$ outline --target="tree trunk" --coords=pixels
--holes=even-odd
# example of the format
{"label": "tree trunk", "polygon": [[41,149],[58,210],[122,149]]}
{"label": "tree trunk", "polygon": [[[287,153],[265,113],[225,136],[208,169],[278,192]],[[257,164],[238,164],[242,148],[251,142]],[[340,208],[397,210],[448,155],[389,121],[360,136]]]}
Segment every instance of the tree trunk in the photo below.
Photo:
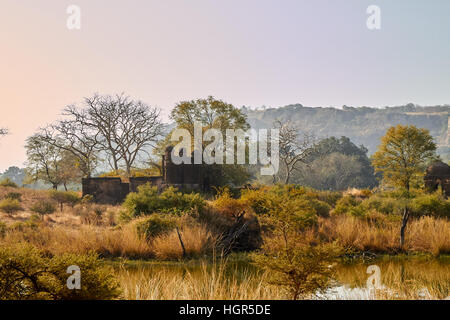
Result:
{"label": "tree trunk", "polygon": [[179,240],[182,248],[183,254],[183,258],[187,257],[186,256],[186,250],[184,244],[182,240],[181,235],[179,231],[178,226],[176,229]]}
{"label": "tree trunk", "polygon": [[409,217],[409,208],[407,207],[405,207],[402,219],[402,224],[400,232],[400,245],[403,250],[405,237],[405,232],[407,224]]}
{"label": "tree trunk", "polygon": [[289,183],[291,171],[289,168],[287,168],[286,173],[286,175],[284,183],[287,184]]}

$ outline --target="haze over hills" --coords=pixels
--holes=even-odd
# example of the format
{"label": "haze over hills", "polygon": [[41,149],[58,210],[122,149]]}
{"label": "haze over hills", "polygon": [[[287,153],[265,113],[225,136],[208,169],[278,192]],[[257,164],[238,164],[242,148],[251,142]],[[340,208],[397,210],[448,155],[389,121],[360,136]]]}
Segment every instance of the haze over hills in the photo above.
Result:
{"label": "haze over hills", "polygon": [[288,121],[297,126],[302,130],[312,132],[320,138],[347,136],[357,145],[364,145],[369,151],[369,155],[375,152],[381,138],[389,127],[399,124],[406,124],[428,129],[434,138],[439,148],[439,153],[444,154],[450,153],[450,134],[449,127],[450,105],[424,107],[412,104],[401,106],[381,108],[361,107],[349,107],[345,106],[341,109],[326,107],[307,107],[300,104],[295,104],[277,108],[253,109],[244,106],[242,110],[248,115],[248,121],[253,128],[271,128],[274,120]]}

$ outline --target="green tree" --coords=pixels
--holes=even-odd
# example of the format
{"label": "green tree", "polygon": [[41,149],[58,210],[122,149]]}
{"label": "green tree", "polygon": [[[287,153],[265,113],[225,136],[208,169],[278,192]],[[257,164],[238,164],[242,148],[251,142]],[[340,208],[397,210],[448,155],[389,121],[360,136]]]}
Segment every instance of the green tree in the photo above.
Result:
{"label": "green tree", "polygon": [[[181,102],[176,105],[170,114],[171,119],[175,121],[177,128],[188,130],[192,138],[194,137],[194,126],[195,122],[199,122],[202,126],[204,131],[214,128],[220,130],[225,140],[226,129],[241,129],[245,131],[250,128],[245,115],[239,109],[228,103],[218,100],[211,96],[207,98]],[[211,175],[210,179],[217,185],[222,185],[232,183],[239,185],[244,183],[249,179],[249,174],[246,166],[240,165],[211,165]],[[159,146],[159,150],[155,153],[161,154],[170,143],[171,132]],[[204,146],[210,143],[204,142]]]}
{"label": "green tree", "polygon": [[242,112],[231,104],[218,100],[211,96],[206,99],[201,99],[179,102],[171,112],[171,119],[175,121],[178,128],[187,129],[193,137],[194,133],[194,124],[196,120],[201,123],[205,129],[213,128],[218,129],[224,134],[226,129],[241,129],[246,130],[250,127],[247,122],[246,117]]}
{"label": "green tree", "polygon": [[[410,199],[410,191],[412,187],[419,185],[420,181],[423,176],[426,166],[429,162],[436,158],[436,146],[428,130],[418,128],[412,125],[406,126],[398,125],[395,127],[391,127],[382,139],[377,151],[373,156],[372,164],[375,168],[376,172],[382,172],[383,176],[383,181],[387,185],[395,187],[405,191],[406,198]],[[404,243],[404,236],[410,213],[409,205],[405,205],[400,234],[400,243],[403,248]]]}
{"label": "green tree", "polygon": [[[100,299],[105,300],[118,298],[120,294],[119,284],[113,277],[110,269],[104,266],[99,258],[94,254],[67,254],[51,256],[27,244],[17,244],[17,245],[0,248],[0,300],[91,300]],[[66,272],[71,265],[79,267],[81,274],[81,289],[68,289],[67,280],[70,275]]]}

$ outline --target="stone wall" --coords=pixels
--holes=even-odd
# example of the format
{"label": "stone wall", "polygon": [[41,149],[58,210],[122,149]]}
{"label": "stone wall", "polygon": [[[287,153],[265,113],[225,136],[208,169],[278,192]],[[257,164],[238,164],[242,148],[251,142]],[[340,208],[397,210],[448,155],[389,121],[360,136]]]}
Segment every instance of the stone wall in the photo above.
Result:
{"label": "stone wall", "polygon": [[154,177],[132,177],[128,180],[130,180],[129,187],[129,192],[137,192],[137,188],[142,185],[149,183],[160,188],[161,188],[164,182],[163,177],[161,176],[156,176]]}
{"label": "stone wall", "polygon": [[89,194],[93,196],[95,202],[105,204],[117,204],[122,203],[128,193],[132,192],[136,192],[139,186],[148,183],[162,189],[171,186],[177,187],[181,190],[207,191],[210,186],[210,178],[208,174],[208,166],[204,164],[194,164],[192,159],[192,164],[185,164],[175,165],[171,160],[171,155],[172,147],[168,147],[162,160],[162,167],[163,175],[154,177],[131,177],[128,183],[123,183],[120,178],[111,177],[93,178],[86,178],[82,179],[82,184],[83,196]]}
{"label": "stone wall", "polygon": [[129,192],[129,183],[122,183],[120,178],[105,177],[103,178],[82,178],[82,188],[83,196],[88,195],[92,195],[96,203],[107,204],[117,204],[121,203]]}
{"label": "stone wall", "polygon": [[445,197],[450,197],[450,166],[449,166],[441,161],[437,161],[428,167],[424,179],[425,186],[428,190],[432,192],[436,190],[440,186]]}

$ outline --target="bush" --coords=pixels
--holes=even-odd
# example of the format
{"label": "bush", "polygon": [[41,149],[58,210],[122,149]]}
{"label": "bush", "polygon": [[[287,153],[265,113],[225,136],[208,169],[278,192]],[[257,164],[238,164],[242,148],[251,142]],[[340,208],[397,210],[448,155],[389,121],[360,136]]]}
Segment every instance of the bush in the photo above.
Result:
{"label": "bush", "polygon": [[38,215],[32,215],[30,218],[25,221],[23,221],[17,222],[11,225],[10,228],[11,230],[23,232],[27,230],[36,230],[39,228],[40,218]]}
{"label": "bush", "polygon": [[144,237],[148,240],[150,239],[169,232],[176,228],[176,221],[174,218],[167,215],[158,214],[154,214],[149,217],[142,218],[136,221],[136,231],[140,237]]}
{"label": "bush", "polygon": [[270,208],[270,198],[272,195],[268,193],[263,189],[253,190],[250,189],[242,191],[241,201],[251,208],[255,214],[260,215],[269,213]]}
{"label": "bush", "polygon": [[10,199],[21,201],[22,194],[17,192],[10,192],[5,195],[5,198]]}
{"label": "bush", "polygon": [[242,212],[247,210],[247,206],[246,202],[241,199],[237,199],[233,198],[229,190],[230,189],[223,189],[216,197],[212,204],[214,208],[222,214],[227,215],[225,216],[233,217],[242,213]]}
{"label": "bush", "polygon": [[7,198],[0,201],[0,211],[1,211],[8,214],[12,214],[18,211],[22,210],[22,208],[19,201],[17,199],[13,199]]}
{"label": "bush", "polygon": [[272,239],[265,243],[262,253],[253,253],[251,256],[255,264],[262,269],[268,271],[270,275],[269,284],[283,287],[287,289],[292,299],[295,300],[302,298],[307,300],[318,293],[323,293],[332,286],[332,280],[337,259],[342,254],[343,250],[335,244],[323,244],[314,246],[308,245],[303,245],[297,242],[291,243],[288,246],[284,240],[276,239]]}
{"label": "bush", "polygon": [[362,207],[358,207],[362,200],[361,200],[350,195],[347,195],[337,201],[336,205],[333,211],[334,214],[348,214],[356,216],[359,216],[364,215],[364,210]]}
{"label": "bush", "polygon": [[31,211],[39,214],[43,216],[43,215],[50,214],[54,213],[56,211],[56,207],[54,203],[45,200],[41,200],[32,205],[30,208]]}
{"label": "bush", "polygon": [[3,187],[11,187],[16,188],[18,187],[16,183],[14,182],[9,178],[6,178],[1,181],[0,182],[0,186]]}
{"label": "bush", "polygon": [[317,215],[323,217],[328,217],[330,212],[331,208],[329,204],[323,201],[318,200],[314,199],[310,199],[312,200],[309,200],[311,206],[314,210]]}
{"label": "bush", "polygon": [[329,205],[333,207],[336,206],[337,201],[342,198],[342,192],[334,191],[317,191],[317,199],[327,203]]}
{"label": "bush", "polygon": [[146,184],[138,187],[138,192],[128,194],[123,205],[127,210],[131,217],[136,217],[145,214],[151,214],[157,212],[162,212],[179,213],[188,211],[194,209],[200,210],[204,207],[205,203],[204,199],[198,194],[184,194],[180,192],[176,188],[170,187],[160,194],[159,195],[157,187],[150,184]]}
{"label": "bush", "polygon": [[79,196],[76,192],[70,191],[62,191],[53,190],[49,191],[50,198],[54,200],[59,203],[60,207],[60,211],[63,211],[63,206],[64,204],[68,204],[72,207],[76,204],[81,200]]}
{"label": "bush", "polygon": [[360,205],[367,210],[374,210],[380,213],[385,214],[393,214],[400,213],[402,209],[401,204],[398,200],[392,198],[375,195],[365,200]]}
{"label": "bush", "polygon": [[[65,254],[50,257],[32,246],[23,244],[13,246],[0,249],[0,295],[0,299],[9,300],[78,300],[113,299],[118,297],[120,293],[118,283],[113,279],[111,270],[102,265],[96,254]],[[81,272],[81,289],[69,289],[67,283],[70,276],[67,272],[69,266],[77,266]]]}
{"label": "bush", "polygon": [[413,214],[417,216],[421,216],[425,215],[432,216],[445,217],[450,218],[450,200],[445,200],[442,196],[435,194],[425,194],[418,197],[412,200],[412,210]]}

